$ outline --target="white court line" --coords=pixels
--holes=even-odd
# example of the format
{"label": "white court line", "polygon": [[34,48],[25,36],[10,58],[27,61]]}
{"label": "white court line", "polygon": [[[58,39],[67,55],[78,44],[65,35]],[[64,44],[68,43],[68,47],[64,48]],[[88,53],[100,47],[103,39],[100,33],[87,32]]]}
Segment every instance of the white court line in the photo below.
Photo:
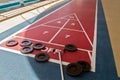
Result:
{"label": "white court line", "polygon": [[95,26],[94,32],[94,36],[93,47],[94,45],[92,52],[93,50],[92,57],[92,62],[91,60],[92,64],[91,62],[92,68],[93,69],[91,70],[96,71],[96,66],[95,68],[96,64],[96,52],[97,40],[97,19],[98,7],[98,0],[96,0],[96,11],[95,18],[95,22],[94,26]]}
{"label": "white court line", "polygon": [[50,43],[54,40],[52,39],[56,39],[55,38],[62,30],[69,21],[71,19],[68,19],[65,23],[59,30],[58,32],[57,30],[57,32],[51,39],[48,43]]}
{"label": "white court line", "polygon": [[59,59],[59,63],[60,67],[61,75],[62,80],[66,80],[64,78],[63,68],[62,63],[62,59],[61,52],[58,52]]}
{"label": "white court line", "polygon": [[88,54],[90,58],[91,61],[92,59],[92,54],[91,56],[90,51],[88,51]]}
{"label": "white court line", "polygon": [[44,25],[41,24],[33,27],[27,27],[29,28],[22,31],[20,32],[23,32],[31,30],[37,28]]}
{"label": "white court line", "polygon": [[[59,18],[54,19],[44,23],[42,24],[47,25],[45,24],[49,23],[59,20],[69,20],[66,18],[64,18],[70,15],[74,15],[72,12],[71,14],[64,16],[63,16]],[[74,19],[69,19],[72,20],[77,21]]]}
{"label": "white court line", "polygon": [[[49,43],[45,41],[33,39],[24,37],[18,36],[13,36],[16,37],[26,39],[28,39],[34,41],[40,42],[53,45],[57,46],[64,47],[65,45],[54,43]],[[87,51],[91,52],[93,51],[85,49],[80,48],[76,48],[81,51],[84,51],[89,52]]]}
{"label": "white court line", "polygon": [[51,26],[43,24],[39,24],[39,25],[29,28],[21,32],[23,32],[28,31],[36,28],[45,26],[55,28],[61,28],[56,26]]}
{"label": "white court line", "polygon": [[[58,19],[54,19],[47,22],[43,23],[43,25],[56,21],[63,20],[62,18],[56,18]],[[65,20],[67,19],[63,19]],[[66,22],[67,21],[65,21],[65,22]]]}
{"label": "white court line", "polygon": [[93,47],[93,45],[91,41],[84,28],[81,22],[75,13],[74,14],[76,17],[78,21],[81,26],[81,27],[83,30],[85,34],[85,35],[87,38],[92,47]]}
{"label": "white court line", "polygon": [[[61,18],[65,19],[69,19],[65,17],[69,17],[73,15],[75,17],[74,13],[70,13],[72,14],[67,15]],[[70,18],[70,20],[71,20],[78,21],[75,19]]]}
{"label": "white court line", "polygon": [[[34,27],[30,28],[26,30],[23,31],[27,31],[33,29],[34,29],[40,26],[49,26],[50,27],[50,25],[47,25],[47,23],[49,23],[53,22],[57,20],[65,19],[68,20],[67,18],[64,18],[71,15],[75,15],[73,14],[73,13],[66,16],[61,17],[56,19],[51,20],[47,22]],[[84,31],[77,30],[76,31],[82,32]],[[74,19],[73,19],[69,19],[71,20],[78,21]],[[56,26],[51,26],[52,27],[58,27]],[[66,29],[67,29],[67,28],[63,28]],[[66,21],[65,20],[65,22],[66,22]],[[69,29],[70,28],[68,28],[68,29]],[[72,29],[71,28],[71,30],[72,30]],[[73,30],[74,30],[74,29],[73,28]]]}
{"label": "white court line", "polygon": [[[92,56],[89,50],[88,53],[91,63],[92,63]],[[95,66],[91,64],[92,69],[90,70],[93,71],[94,71],[94,68]],[[93,55],[93,52],[92,53]]]}
{"label": "white court line", "polygon": [[89,50],[88,53],[88,54],[91,61],[92,61],[92,56]]}
{"label": "white court line", "polygon": [[[80,32],[84,32],[81,30],[79,30],[67,28],[62,28],[65,30],[73,31]],[[43,25],[45,26],[53,28],[61,28],[56,26],[55,26]]]}
{"label": "white court line", "polygon": [[[78,21],[75,19],[70,19],[70,20],[74,21]],[[67,21],[67,18],[63,18],[61,19],[66,19]]]}

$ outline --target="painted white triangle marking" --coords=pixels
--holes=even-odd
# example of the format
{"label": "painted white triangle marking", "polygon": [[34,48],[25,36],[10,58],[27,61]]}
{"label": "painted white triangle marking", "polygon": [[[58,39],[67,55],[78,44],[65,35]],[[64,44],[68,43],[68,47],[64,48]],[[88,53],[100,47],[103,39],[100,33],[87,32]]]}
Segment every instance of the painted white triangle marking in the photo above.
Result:
{"label": "painted white triangle marking", "polygon": [[65,37],[66,38],[68,38],[72,35],[68,35],[68,33]]}
{"label": "painted white triangle marking", "polygon": [[48,34],[49,32],[48,31],[44,31],[43,34]]}
{"label": "painted white triangle marking", "polygon": [[[78,21],[77,20],[77,19],[74,14],[75,13],[71,14],[58,18],[51,20],[42,24],[43,25],[48,25],[48,23],[51,23],[56,22],[60,24],[61,23],[63,22],[60,20],[66,20],[67,19],[68,21],[68,19],[72,20],[70,19]],[[65,23],[67,21],[64,22]]]}
{"label": "painted white triangle marking", "polygon": [[56,22],[60,24],[61,22],[62,21],[58,21]]}
{"label": "painted white triangle marking", "polygon": [[76,25],[74,24],[76,23],[71,23],[72,26]]}

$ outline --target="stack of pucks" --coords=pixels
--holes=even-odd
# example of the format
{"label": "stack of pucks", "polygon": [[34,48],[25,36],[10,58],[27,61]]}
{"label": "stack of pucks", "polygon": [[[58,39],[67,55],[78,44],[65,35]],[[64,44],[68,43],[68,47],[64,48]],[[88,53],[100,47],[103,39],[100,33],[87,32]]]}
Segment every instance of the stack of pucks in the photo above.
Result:
{"label": "stack of pucks", "polygon": [[84,61],[79,61],[75,63],[71,63],[66,66],[66,71],[68,75],[73,76],[78,76],[83,72],[89,72],[91,70],[91,66],[88,62]]}
{"label": "stack of pucks", "polygon": [[66,66],[66,71],[68,75],[73,76],[79,76],[82,72],[82,66],[80,64],[76,63],[71,63]]}
{"label": "stack of pucks", "polygon": [[33,52],[33,47],[31,46],[32,42],[29,40],[26,39],[24,40],[20,43],[21,48],[22,47],[20,51],[22,52],[20,53],[27,54]]}
{"label": "stack of pucks", "polygon": [[6,46],[11,47],[16,46],[18,43],[18,41],[14,40],[9,40],[6,42]]}
{"label": "stack of pucks", "polygon": [[77,47],[73,44],[66,44],[64,48],[64,53],[66,51],[70,52],[74,52],[77,51]]}
{"label": "stack of pucks", "polygon": [[36,50],[38,50],[45,49],[45,45],[41,43],[37,42],[38,43],[33,44],[33,48]]}
{"label": "stack of pucks", "polygon": [[47,62],[49,59],[49,55],[46,53],[42,52],[40,53],[35,55],[35,60],[38,62]]}

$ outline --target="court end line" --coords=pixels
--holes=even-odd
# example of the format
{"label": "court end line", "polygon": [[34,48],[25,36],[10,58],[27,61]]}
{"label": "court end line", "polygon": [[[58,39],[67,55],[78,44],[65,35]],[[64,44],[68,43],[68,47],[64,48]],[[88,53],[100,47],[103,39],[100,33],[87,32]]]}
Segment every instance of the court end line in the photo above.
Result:
{"label": "court end line", "polygon": [[56,18],[58,19],[54,19],[47,22],[43,23],[43,25],[56,21],[61,19],[63,18]]}
{"label": "court end line", "polygon": [[[80,32],[84,32],[81,30],[77,30],[68,28],[64,28],[62,29],[73,31]],[[60,27],[55,26],[43,25],[44,26],[52,28],[58,28],[59,30]]]}
{"label": "court end line", "polygon": [[[49,43],[45,41],[38,40],[29,38],[18,36],[14,36],[20,38],[27,39],[39,42],[44,42],[42,43],[50,44],[58,46],[64,47],[64,45],[55,43]],[[84,51],[89,52],[87,51],[91,52],[93,51],[84,49],[81,48],[76,48],[81,51]]]}

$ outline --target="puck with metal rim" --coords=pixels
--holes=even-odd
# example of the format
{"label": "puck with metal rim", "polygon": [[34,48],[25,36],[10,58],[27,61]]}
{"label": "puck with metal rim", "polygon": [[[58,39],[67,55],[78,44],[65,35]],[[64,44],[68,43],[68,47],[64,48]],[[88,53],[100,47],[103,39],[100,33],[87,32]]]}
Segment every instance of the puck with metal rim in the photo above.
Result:
{"label": "puck with metal rim", "polygon": [[6,46],[11,47],[16,46],[18,43],[18,41],[14,40],[10,40],[6,42]]}
{"label": "puck with metal rim", "polygon": [[66,44],[64,48],[64,51],[73,52],[77,51],[77,47],[75,45],[71,44]]}
{"label": "puck with metal rim", "polygon": [[37,50],[40,50],[45,48],[45,45],[41,43],[35,43],[34,45],[33,43],[33,48]]}
{"label": "puck with metal rim", "polygon": [[81,74],[82,70],[82,66],[80,64],[76,63],[71,63],[67,65],[66,68],[67,74],[71,76],[77,76]]}
{"label": "puck with metal rim", "polygon": [[29,46],[33,43],[31,41],[26,39],[27,40],[23,40],[20,44],[20,46],[24,47]]}
{"label": "puck with metal rim", "polygon": [[82,71],[85,72],[89,72],[91,70],[91,66],[88,62],[84,61],[78,61],[78,62],[82,67]]}
{"label": "puck with metal rim", "polygon": [[36,55],[35,56],[35,60],[38,62],[47,62],[49,59],[49,55],[45,53],[40,53]]}
{"label": "puck with metal rim", "polygon": [[20,53],[26,54],[31,53],[33,51],[33,47],[29,46],[25,46],[27,47],[22,47],[20,51],[22,52]]}

